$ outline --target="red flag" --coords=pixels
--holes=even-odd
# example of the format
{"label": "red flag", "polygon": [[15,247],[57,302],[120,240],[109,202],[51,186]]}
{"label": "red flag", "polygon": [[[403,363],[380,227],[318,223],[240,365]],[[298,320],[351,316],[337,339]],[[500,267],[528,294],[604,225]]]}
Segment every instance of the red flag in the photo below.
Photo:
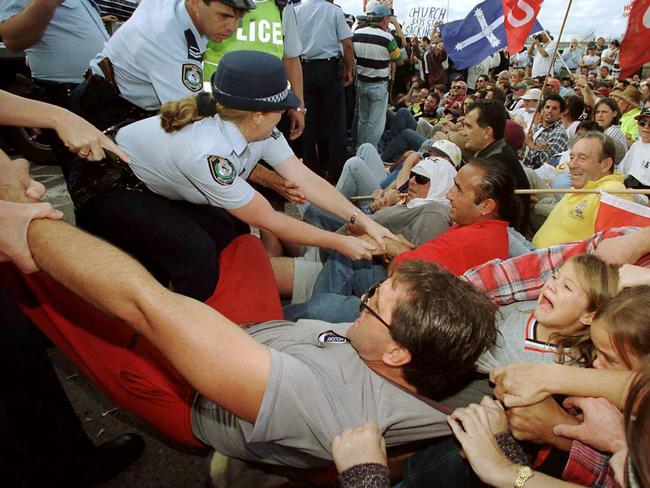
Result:
{"label": "red flag", "polygon": [[508,50],[510,54],[516,54],[522,49],[529,35],[540,9],[543,0],[502,0],[505,22],[505,27],[508,43]]}
{"label": "red flag", "polygon": [[620,79],[624,79],[632,75],[650,59],[650,51],[646,48],[650,40],[650,0],[636,0],[633,4],[629,17],[627,30],[621,46],[619,60],[621,68]]}
{"label": "red flag", "polygon": [[646,227],[650,226],[650,208],[604,192],[601,197],[595,224],[595,231],[598,232],[612,228],[628,226],[641,227]]}

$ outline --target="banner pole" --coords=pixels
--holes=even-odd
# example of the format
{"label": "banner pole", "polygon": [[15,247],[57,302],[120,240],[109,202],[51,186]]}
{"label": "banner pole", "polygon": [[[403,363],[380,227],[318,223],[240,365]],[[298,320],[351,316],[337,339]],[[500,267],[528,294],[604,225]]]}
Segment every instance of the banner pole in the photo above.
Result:
{"label": "banner pole", "polygon": [[[551,62],[544,81],[541,90],[542,96],[547,85],[547,81],[554,66],[556,57],[559,50],[559,46],[568,17],[571,6],[573,0],[569,0],[559,34],[551,60]],[[535,107],[535,113],[537,113],[538,107],[542,100],[541,95]],[[527,137],[531,134],[533,125],[532,122],[527,132]]]}

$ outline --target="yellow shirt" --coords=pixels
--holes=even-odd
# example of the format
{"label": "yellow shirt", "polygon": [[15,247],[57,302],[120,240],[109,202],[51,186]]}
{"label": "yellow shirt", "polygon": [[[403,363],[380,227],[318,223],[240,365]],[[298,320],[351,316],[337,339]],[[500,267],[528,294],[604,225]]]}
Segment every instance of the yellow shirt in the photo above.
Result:
{"label": "yellow shirt", "polygon": [[[535,235],[532,242],[537,249],[557,244],[585,239],[594,234],[595,221],[600,201],[600,194],[566,194],[557,204],[541,227]],[[605,191],[614,191],[624,189],[623,175],[617,173],[603,177],[599,180],[590,182],[585,185],[584,189],[601,189]],[[625,195],[620,195],[624,198],[631,199]]]}

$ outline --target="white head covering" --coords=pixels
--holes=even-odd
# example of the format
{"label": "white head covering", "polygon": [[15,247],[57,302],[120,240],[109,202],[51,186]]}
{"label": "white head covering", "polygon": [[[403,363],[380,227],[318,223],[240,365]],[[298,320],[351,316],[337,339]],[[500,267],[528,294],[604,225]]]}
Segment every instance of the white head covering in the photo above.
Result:
{"label": "white head covering", "polygon": [[448,191],[454,183],[454,179],[457,173],[453,165],[445,159],[437,156],[433,156],[419,162],[411,171],[429,178],[431,183],[426,198],[414,198],[407,203],[407,208],[413,208],[433,201],[437,201],[449,204],[446,195]]}

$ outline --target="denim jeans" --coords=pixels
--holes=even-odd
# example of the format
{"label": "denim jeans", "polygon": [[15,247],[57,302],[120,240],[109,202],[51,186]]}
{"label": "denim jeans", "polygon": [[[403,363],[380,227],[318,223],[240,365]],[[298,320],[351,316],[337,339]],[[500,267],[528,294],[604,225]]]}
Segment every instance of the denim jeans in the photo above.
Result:
{"label": "denim jeans", "polygon": [[461,458],[459,445],[454,438],[446,438],[416,453],[402,462],[403,488],[430,488],[439,487],[472,488],[485,486],[474,473],[467,460]]}
{"label": "denim jeans", "polygon": [[369,143],[377,147],[385,127],[387,106],[388,106],[388,91],[386,82],[369,83],[357,80],[357,99],[358,117],[357,144]]}
{"label": "denim jeans", "polygon": [[347,160],[343,168],[342,174],[337,183],[336,189],[348,199],[353,196],[368,195],[380,188],[380,184],[386,176],[386,170],[382,161],[375,147],[370,144],[361,144],[357,150],[356,156]]}
{"label": "denim jeans", "polygon": [[330,322],[350,322],[355,320],[359,315],[360,298],[373,284],[386,278],[386,269],[382,266],[366,260],[353,261],[339,253],[333,251],[330,255],[316,281],[311,299],[305,303],[290,305],[284,308],[284,315],[287,320],[296,320],[302,318],[308,318],[324,320]]}
{"label": "denim jeans", "polygon": [[414,130],[406,128],[398,136],[391,140],[385,149],[381,154],[381,159],[386,162],[391,162],[400,157],[405,151],[410,150],[417,151],[426,139],[425,137],[419,134]]}

